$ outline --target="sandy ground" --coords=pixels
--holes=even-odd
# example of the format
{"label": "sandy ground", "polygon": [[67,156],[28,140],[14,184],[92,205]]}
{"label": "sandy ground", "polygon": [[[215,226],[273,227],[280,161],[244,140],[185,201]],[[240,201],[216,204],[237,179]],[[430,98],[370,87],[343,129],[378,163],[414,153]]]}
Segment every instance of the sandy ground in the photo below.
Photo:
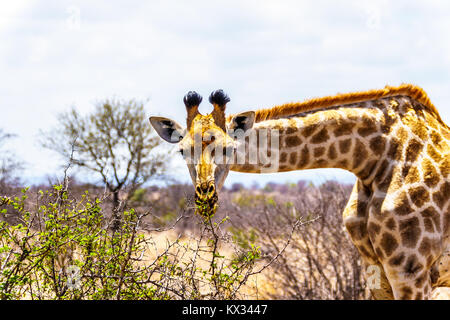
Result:
{"label": "sandy ground", "polygon": [[[267,299],[267,293],[273,291],[270,281],[270,276],[271,272],[269,267],[260,273],[250,276],[245,284],[238,290],[244,299]],[[145,256],[142,262],[145,265],[152,262],[157,256],[165,251],[170,243],[174,243],[179,235],[175,230],[168,230],[170,231],[158,232],[146,235],[151,239],[151,244],[146,251]],[[179,243],[186,247],[194,249],[186,251],[184,255],[177,254],[181,263],[186,262],[190,262],[194,255],[195,249],[199,247],[202,248],[207,248],[207,239],[198,242],[195,235],[184,233],[179,239]],[[212,255],[199,249],[196,261],[197,266],[205,270],[209,270],[209,263]],[[235,251],[231,245],[225,244],[219,248],[219,253],[228,259],[232,258]],[[255,270],[258,270],[265,264],[262,262],[256,264]],[[174,253],[177,249],[172,248],[170,252]],[[204,288],[204,294],[208,289]]]}

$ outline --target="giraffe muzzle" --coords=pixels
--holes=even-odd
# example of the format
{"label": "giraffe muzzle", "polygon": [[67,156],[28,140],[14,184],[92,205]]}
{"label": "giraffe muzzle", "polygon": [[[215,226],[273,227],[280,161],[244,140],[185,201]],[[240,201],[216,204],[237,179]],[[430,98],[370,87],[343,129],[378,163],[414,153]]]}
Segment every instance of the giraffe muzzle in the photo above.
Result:
{"label": "giraffe muzzle", "polygon": [[205,182],[197,184],[195,191],[195,198],[196,210],[200,215],[208,217],[214,215],[217,209],[217,205],[218,197],[216,190],[214,181],[208,181],[210,182]]}

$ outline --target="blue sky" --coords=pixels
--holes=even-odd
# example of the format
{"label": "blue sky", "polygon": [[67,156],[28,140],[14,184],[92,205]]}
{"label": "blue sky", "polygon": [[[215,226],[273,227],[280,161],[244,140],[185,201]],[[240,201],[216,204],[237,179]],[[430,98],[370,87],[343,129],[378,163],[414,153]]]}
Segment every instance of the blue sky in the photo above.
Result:
{"label": "blue sky", "polygon": [[[185,112],[181,97],[189,90],[196,90],[204,96],[221,87],[232,97],[227,110],[231,113],[336,93],[377,88],[406,82],[417,84],[425,89],[446,123],[450,123],[450,1],[392,1],[386,0],[348,1],[194,1],[15,1],[3,2],[0,16],[0,128],[19,136],[9,147],[28,163],[25,175],[32,182],[59,171],[63,162],[59,156],[40,147],[36,137],[40,129],[52,127],[56,122],[55,114],[75,105],[81,112],[89,112],[97,100],[112,96],[149,99],[147,110],[149,115],[163,115],[184,123]],[[268,175],[229,174],[228,183],[243,181],[250,184],[254,181],[263,184],[270,179],[281,182],[302,179],[324,180],[334,178],[350,182],[354,176],[341,170],[312,170]],[[180,179],[189,181],[187,170],[180,159],[175,159],[179,167],[174,171]],[[205,102],[200,109],[204,112],[211,111]]]}

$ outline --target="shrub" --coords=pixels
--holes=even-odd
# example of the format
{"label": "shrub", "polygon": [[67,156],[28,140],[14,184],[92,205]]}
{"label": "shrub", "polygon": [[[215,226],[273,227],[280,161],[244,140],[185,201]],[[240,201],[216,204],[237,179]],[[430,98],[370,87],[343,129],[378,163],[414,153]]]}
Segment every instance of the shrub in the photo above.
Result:
{"label": "shrub", "polygon": [[[143,230],[141,221],[149,214],[130,209],[123,212],[119,230],[112,232],[109,225],[112,221],[103,215],[102,202],[108,196],[92,197],[87,191],[78,199],[71,196],[66,185],[54,185],[52,189],[44,191],[39,190],[33,203],[28,201],[29,189],[24,189],[20,197],[0,197],[0,212],[4,218],[13,209],[20,222],[14,225],[4,221],[0,222],[0,299],[198,299],[234,299],[241,296],[239,290],[251,275],[261,271],[255,271],[256,262],[260,257],[260,249],[253,245],[236,253],[241,259],[229,257],[222,253],[223,245],[231,242],[229,235],[220,230],[228,218],[217,220],[193,216],[201,230],[199,239],[194,243],[184,244],[179,238],[168,243],[164,251],[150,259],[147,253],[154,243],[152,235],[161,229]],[[182,214],[175,223],[184,218]]]}

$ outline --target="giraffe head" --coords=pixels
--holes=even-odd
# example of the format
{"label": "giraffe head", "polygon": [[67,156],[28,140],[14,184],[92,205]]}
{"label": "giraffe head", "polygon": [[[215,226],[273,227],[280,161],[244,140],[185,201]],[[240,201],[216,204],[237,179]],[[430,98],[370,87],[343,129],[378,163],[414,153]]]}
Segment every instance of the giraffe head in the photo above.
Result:
{"label": "giraffe head", "polygon": [[174,120],[162,117],[150,117],[150,122],[160,137],[170,143],[177,143],[180,153],[186,161],[195,189],[195,200],[198,212],[203,215],[213,215],[217,208],[218,192],[222,187],[226,177],[235,158],[235,152],[240,141],[236,138],[240,132],[245,132],[253,126],[255,116],[255,112],[246,112],[235,115],[228,124],[226,120],[225,113],[226,104],[231,100],[222,90],[216,90],[211,93],[209,100],[213,107],[211,114],[203,115],[197,110],[203,98],[198,93],[191,91],[186,94],[183,100],[187,111],[187,125],[185,129]]}

